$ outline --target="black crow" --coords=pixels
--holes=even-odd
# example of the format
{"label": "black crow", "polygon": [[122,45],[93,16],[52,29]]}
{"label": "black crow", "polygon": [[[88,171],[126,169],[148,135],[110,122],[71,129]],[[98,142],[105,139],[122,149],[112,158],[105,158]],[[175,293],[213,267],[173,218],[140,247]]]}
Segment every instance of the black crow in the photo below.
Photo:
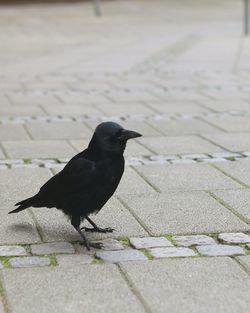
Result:
{"label": "black crow", "polygon": [[[88,250],[92,247],[101,248],[101,243],[90,243],[86,238],[82,230],[101,232],[113,232],[112,228],[100,228],[89,218],[89,214],[98,212],[115,192],[124,171],[124,159],[123,154],[126,146],[127,140],[141,136],[142,135],[134,131],[126,130],[116,123],[112,122],[104,122],[97,126],[87,149],[74,156],[67,164],[64,169],[50,179],[41,187],[39,192],[34,196],[17,203],[18,208],[8,213],[17,213],[29,207],[45,207],[50,208],[54,207],[63,211],[71,219],[71,223],[78,232]],[[80,228],[80,224],[85,218],[94,228]]]}

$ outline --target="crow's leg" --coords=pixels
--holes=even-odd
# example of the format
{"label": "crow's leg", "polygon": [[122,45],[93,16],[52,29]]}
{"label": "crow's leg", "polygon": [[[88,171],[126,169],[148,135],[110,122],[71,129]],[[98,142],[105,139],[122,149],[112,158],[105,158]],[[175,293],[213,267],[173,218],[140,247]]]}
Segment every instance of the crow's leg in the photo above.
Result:
{"label": "crow's leg", "polygon": [[100,243],[90,243],[87,239],[83,232],[81,231],[80,224],[80,217],[78,216],[73,216],[71,219],[71,223],[72,225],[77,231],[81,237],[83,241],[83,244],[86,246],[87,250],[90,250],[90,247],[101,249],[104,246]]}
{"label": "crow's leg", "polygon": [[88,232],[94,232],[105,233],[112,232],[115,230],[111,228],[102,228],[98,227],[88,216],[86,217],[85,217],[89,223],[94,227],[92,228],[83,227],[80,229],[83,229]]}

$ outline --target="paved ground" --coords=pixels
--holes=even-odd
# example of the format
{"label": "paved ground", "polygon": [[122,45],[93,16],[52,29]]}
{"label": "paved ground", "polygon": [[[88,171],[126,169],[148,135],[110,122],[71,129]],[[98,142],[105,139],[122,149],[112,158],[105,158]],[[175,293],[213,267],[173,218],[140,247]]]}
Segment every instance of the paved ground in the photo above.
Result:
{"label": "paved ground", "polygon": [[[0,7],[0,65],[1,69],[0,100],[0,215],[0,313],[78,312],[140,312],[144,313],[187,312],[245,312],[249,311],[250,235],[250,39],[242,37],[242,1],[224,0],[218,1],[123,0],[103,2],[103,18],[94,18],[91,3],[48,5],[4,6]],[[95,126],[102,120],[113,120],[143,133],[144,137],[130,143],[126,152],[126,172],[116,195],[94,219],[101,225],[116,228],[115,233],[104,236],[89,234],[90,240],[103,240],[106,249],[89,253],[79,244],[79,236],[60,212],[43,208],[28,210],[17,215],[7,215],[15,202],[37,191],[40,185],[64,166],[68,159],[85,147]]]}

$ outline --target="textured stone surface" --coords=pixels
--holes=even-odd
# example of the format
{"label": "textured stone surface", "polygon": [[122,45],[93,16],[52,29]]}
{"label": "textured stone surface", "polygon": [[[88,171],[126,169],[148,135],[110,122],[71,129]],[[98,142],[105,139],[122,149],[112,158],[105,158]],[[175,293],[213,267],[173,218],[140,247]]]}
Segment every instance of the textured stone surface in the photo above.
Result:
{"label": "textured stone surface", "polygon": [[218,235],[218,239],[223,242],[228,243],[250,243],[250,236],[246,234],[242,233],[222,233]]}
{"label": "textured stone surface", "polygon": [[[60,312],[81,312],[84,307],[85,312],[92,313],[99,311],[114,313],[118,311],[126,313],[134,312],[145,313],[144,309],[136,297],[132,292],[116,267],[112,265],[87,265],[85,266],[78,266],[71,268],[56,267],[44,268],[11,270],[5,270],[3,274],[5,288],[9,299],[11,299],[10,308],[12,313],[27,313],[27,308],[29,308],[29,313]],[[31,296],[30,291],[33,291]]]}
{"label": "textured stone surface", "polygon": [[106,263],[115,263],[127,261],[138,261],[147,260],[147,257],[141,252],[136,250],[128,249],[129,250],[113,251],[98,251],[96,254],[97,257],[101,259]]}
{"label": "textured stone surface", "polygon": [[60,255],[56,256],[56,259],[59,266],[64,267],[68,267],[72,268],[76,266],[80,266],[85,264],[89,264],[93,262],[94,258],[91,256],[86,254],[76,255],[78,254],[75,254],[71,255]]}
{"label": "textured stone surface", "polygon": [[171,247],[169,248],[153,248],[149,249],[149,251],[152,256],[156,258],[175,257],[182,257],[195,256],[196,254],[192,249],[186,248],[181,248]]}
{"label": "textured stone surface", "polygon": [[46,257],[38,257],[32,256],[32,257],[14,258],[10,259],[9,262],[10,266],[13,268],[34,267],[38,267],[49,266],[50,264],[50,259]]}
{"label": "textured stone surface", "polygon": [[[184,165],[155,165],[144,167],[137,167],[137,171],[138,171],[149,180],[152,184],[158,188],[163,192],[171,190],[202,190],[225,189],[239,189],[243,187],[214,168],[207,164],[186,164]],[[171,179],[166,179],[166,177],[171,177]],[[225,164],[218,165],[221,167]]]}
{"label": "textured stone surface", "polygon": [[237,257],[244,265],[249,271],[250,273],[250,255],[245,255],[247,256],[241,256]]}
{"label": "textured stone surface", "polygon": [[55,243],[47,243],[41,244],[31,245],[31,252],[34,254],[41,255],[46,254],[65,253],[74,253],[75,251],[73,245],[67,242],[57,242]]}
{"label": "textured stone surface", "polygon": [[103,250],[111,251],[118,250],[123,250],[124,248],[122,244],[117,240],[111,239],[107,239],[103,240],[97,242],[101,242],[103,246],[102,249]]}
{"label": "textured stone surface", "polygon": [[199,253],[205,256],[227,256],[236,255],[245,254],[244,250],[242,247],[238,246],[220,245],[206,245],[202,246],[197,246],[197,249]]}
{"label": "textured stone surface", "polygon": [[167,234],[195,234],[215,232],[225,232],[227,229],[229,233],[233,229],[240,231],[249,230],[249,225],[243,222],[227,209],[214,199],[204,192],[198,191],[194,191],[192,192],[175,192],[153,195],[134,195],[133,197],[123,195],[122,199],[136,215],[140,217],[140,219],[151,233],[155,236]]}
{"label": "textured stone surface", "polygon": [[1,141],[6,140],[25,140],[29,139],[28,133],[27,133],[22,125],[10,125],[6,124],[4,125],[0,125],[0,139]]}
{"label": "textured stone surface", "polygon": [[164,237],[146,237],[144,238],[131,238],[129,239],[130,243],[134,248],[138,249],[154,247],[163,247],[167,246],[168,247],[173,246],[171,242]]}
{"label": "textured stone surface", "polygon": [[2,301],[0,299],[0,313],[4,313],[4,307]]}
{"label": "textured stone surface", "polygon": [[245,151],[250,150],[250,138],[249,133],[226,133],[221,134],[204,134],[203,137],[207,138],[213,142],[229,150],[234,152],[237,151]]}
{"label": "textured stone surface", "polygon": [[188,312],[197,313],[201,312],[212,313],[218,310],[223,313],[231,312],[235,312],[239,313],[248,311],[250,301],[249,294],[250,281],[249,277],[234,260],[224,257],[218,258],[190,258],[155,260],[151,262],[133,262],[123,263],[122,267],[127,273],[129,278],[140,293],[142,297],[146,300],[152,312],[159,313],[172,312],[176,313],[183,312]]}
{"label": "textured stone surface", "polygon": [[24,248],[20,246],[0,246],[0,256],[22,256],[27,255],[27,253],[25,249],[26,248]]}
{"label": "textured stone surface", "polygon": [[[4,267],[1,261],[0,263],[0,269],[2,269]],[[1,311],[0,310],[0,312],[1,312]]]}
{"label": "textured stone surface", "polygon": [[211,152],[222,151],[222,149],[199,137],[195,136],[169,136],[167,137],[157,137],[143,138],[139,138],[138,141],[156,154],[171,154],[169,153],[178,154],[206,153]]}
{"label": "textured stone surface", "polygon": [[215,240],[211,237],[204,235],[191,235],[189,236],[173,236],[172,238],[177,245],[180,246],[184,246],[186,247],[196,245],[207,245],[216,244]]}

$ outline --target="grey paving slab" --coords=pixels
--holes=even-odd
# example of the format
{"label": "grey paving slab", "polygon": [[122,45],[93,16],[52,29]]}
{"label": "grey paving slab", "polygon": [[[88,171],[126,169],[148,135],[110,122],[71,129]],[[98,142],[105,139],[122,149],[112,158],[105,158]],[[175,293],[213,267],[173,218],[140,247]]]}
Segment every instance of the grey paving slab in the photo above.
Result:
{"label": "grey paving slab", "polygon": [[233,162],[229,162],[221,163],[217,165],[218,167],[219,168],[242,182],[248,185],[250,185],[250,177],[248,173],[249,173],[250,167],[250,160],[239,160],[241,161]]}
{"label": "grey paving slab", "polygon": [[[92,217],[96,224],[102,227],[110,227],[116,230],[112,233],[101,234],[99,233],[86,233],[87,237],[91,240],[129,236],[145,236],[149,235],[145,231],[135,219],[128,211],[127,209],[122,206],[120,202],[113,197],[98,214]],[[78,234],[67,219],[62,212],[55,209],[39,208],[34,208],[32,210],[39,225],[41,233],[45,241],[79,241],[81,240]],[[89,227],[86,221],[82,224]]]}
{"label": "grey paving slab", "polygon": [[33,256],[31,257],[13,258],[12,257],[9,261],[10,266],[13,268],[17,268],[34,267],[38,267],[49,266],[50,264],[51,263],[49,258],[47,257],[39,257]]}
{"label": "grey paving slab", "polygon": [[245,255],[247,256],[239,256],[238,258],[246,267],[250,272],[250,255]]}
{"label": "grey paving slab", "polygon": [[[60,311],[61,312],[78,312],[83,310],[87,313],[102,312],[110,312],[114,313],[120,311],[127,313],[132,312],[144,313],[145,312],[142,306],[114,265],[86,265],[67,269],[66,272],[64,267],[43,268],[31,269],[6,270],[3,274],[5,286],[11,312],[16,313],[26,313],[28,307],[30,313],[40,313]],[[32,297],[29,291],[32,290]]]}
{"label": "grey paving slab", "polygon": [[165,234],[195,234],[235,230],[248,230],[249,226],[207,194],[200,191],[196,191],[194,192],[175,192],[156,195],[146,195],[122,196],[122,200],[131,208],[140,219],[151,233],[155,236]]}
{"label": "grey paving slab", "polygon": [[68,139],[89,138],[91,134],[90,130],[83,123],[75,122],[59,122],[55,123],[27,123],[27,128],[33,138],[38,140],[43,139],[49,140],[50,139]]}
{"label": "grey paving slab", "polygon": [[70,254],[75,252],[75,250],[72,244],[67,242],[54,242],[52,243],[43,243],[41,244],[31,245],[31,253],[37,255],[52,254],[56,254],[60,253],[65,254]]}
{"label": "grey paving slab", "polygon": [[5,157],[5,156],[2,150],[0,148],[0,159],[4,159]]}
{"label": "grey paving slab", "polygon": [[187,247],[195,245],[205,245],[216,244],[215,240],[213,238],[206,235],[192,235],[188,236],[173,236],[172,239],[178,246],[185,246]]}
{"label": "grey paving slab", "polygon": [[177,247],[179,248],[173,247],[164,248],[166,247],[162,248],[153,248],[149,249],[150,254],[155,258],[159,258],[174,257],[183,257],[196,256],[197,254],[191,249],[184,247]]}
{"label": "grey paving slab", "polygon": [[95,259],[91,256],[86,254],[76,255],[78,254],[74,254],[72,255],[60,255],[56,256],[56,258],[57,262],[60,267],[74,268],[74,267],[92,263],[94,260]]}
{"label": "grey paving slab", "polygon": [[13,105],[24,106],[36,106],[45,104],[45,103],[51,106],[55,105],[61,102],[59,100],[56,96],[43,93],[43,94],[18,94],[16,94],[14,93],[9,96],[10,100],[10,101]]}
{"label": "grey paving slab", "polygon": [[[175,165],[149,165],[145,167],[139,166],[135,168],[139,172],[146,178],[155,186],[163,192],[173,190],[202,190],[225,189],[241,189],[242,186],[216,169],[212,167],[208,164],[184,164],[182,165],[179,164]],[[222,166],[221,162],[219,165],[220,168],[224,168],[224,162]],[[228,167],[230,167],[231,163],[226,162]],[[232,166],[236,163],[238,164],[238,162],[234,162]]]}
{"label": "grey paving slab", "polygon": [[172,312],[177,313],[181,312],[196,313],[202,312],[206,313],[221,312],[221,313],[234,312],[240,313],[248,310],[250,302],[248,292],[248,286],[250,286],[250,277],[240,267],[234,260],[224,257],[218,258],[192,258],[155,260],[151,262],[133,262],[123,263],[122,267],[126,272],[129,278],[145,300],[152,312],[159,313]]}
{"label": "grey paving slab", "polygon": [[0,117],[11,117],[30,116],[41,116],[45,115],[44,111],[39,107],[38,106],[28,105],[23,106],[19,105],[0,105]]}
{"label": "grey paving slab", "polygon": [[164,237],[153,237],[137,238],[131,237],[133,238],[129,238],[130,243],[134,248],[138,249],[156,247],[170,247],[174,245],[168,240]]}
{"label": "grey paving slab", "polygon": [[106,263],[115,263],[129,261],[146,261],[147,259],[147,257],[141,252],[137,250],[129,249],[125,249],[127,250],[113,251],[97,251],[96,253],[96,257],[100,258],[102,260]]}
{"label": "grey paving slab", "polygon": [[211,245],[197,246],[197,249],[199,253],[205,256],[227,256],[240,255],[244,255],[245,253],[244,249],[241,246],[229,245],[215,244],[217,245]]}
{"label": "grey paving slab", "polygon": [[24,247],[20,246],[0,246],[0,256],[22,256],[27,255],[27,252]]}
{"label": "grey paving slab", "polygon": [[222,131],[221,130],[206,123],[206,122],[196,119],[189,119],[185,120],[181,119],[176,119],[178,120],[165,120],[149,121],[149,124],[153,126],[157,129],[162,132],[166,135],[168,136],[183,135],[192,135],[204,133],[219,133]]}
{"label": "grey paving slab", "polygon": [[113,251],[120,250],[124,250],[124,247],[120,241],[110,238],[108,239],[101,240],[97,241],[102,243],[102,250]]}
{"label": "grey paving slab", "polygon": [[120,103],[116,103],[100,104],[96,105],[100,111],[101,110],[106,116],[118,116],[137,115],[148,114],[152,114],[155,112],[149,108],[145,105],[144,104],[133,101],[131,104],[131,102],[127,102],[122,104]]}
{"label": "grey paving slab", "polygon": [[43,103],[42,108],[50,115],[69,116],[83,115],[92,116],[96,116],[101,115],[100,111],[91,104],[92,105],[84,105],[79,103],[77,104],[68,104],[70,105],[62,104],[54,104],[52,105],[48,103]]}
{"label": "grey paving slab", "polygon": [[16,125],[2,124],[4,125],[0,125],[0,140],[25,140],[29,139],[28,133],[27,133],[22,125]]}
{"label": "grey paving slab", "polygon": [[229,150],[233,152],[241,152],[250,150],[250,133],[228,133],[224,134],[204,134],[203,137],[207,138],[213,142],[223,147],[224,148]]}
{"label": "grey paving slab", "polygon": [[222,233],[218,235],[218,238],[221,242],[233,244],[250,243],[250,236],[246,234],[242,233]]}
{"label": "grey paving slab", "polygon": [[216,152],[223,151],[223,149],[197,136],[169,136],[167,137],[158,137],[138,138],[138,142],[142,143],[145,147],[151,150],[157,154],[166,154],[164,155],[173,154],[184,154],[203,153]]}
{"label": "grey paving slab", "polygon": [[73,156],[77,152],[65,141],[45,140],[35,141],[6,141],[2,143],[2,144],[8,155],[12,158],[22,158],[26,159],[33,158],[57,158],[68,157]]}
{"label": "grey paving slab", "polygon": [[238,101],[233,100],[229,100],[225,101],[221,100],[206,100],[204,101],[199,101],[200,104],[214,111],[219,112],[238,111],[249,111],[250,107],[250,105],[248,102],[241,100],[236,100]]}
{"label": "grey paving slab", "polygon": [[229,205],[240,214],[249,222],[250,222],[250,212],[249,208],[250,198],[250,190],[246,189],[242,190],[228,190],[214,191],[214,194],[222,200]]}
{"label": "grey paving slab", "polygon": [[212,117],[207,117],[202,119],[208,121],[217,126],[223,129],[228,132],[249,132],[250,130],[250,117],[248,116],[216,116]]}
{"label": "grey paving slab", "polygon": [[148,105],[153,108],[156,112],[164,114],[183,113],[190,113],[205,112],[209,111],[209,110],[199,105],[193,101],[183,100],[184,101],[178,100],[171,100],[173,101],[155,102],[151,102],[153,101],[147,102],[146,100],[147,105]]}

